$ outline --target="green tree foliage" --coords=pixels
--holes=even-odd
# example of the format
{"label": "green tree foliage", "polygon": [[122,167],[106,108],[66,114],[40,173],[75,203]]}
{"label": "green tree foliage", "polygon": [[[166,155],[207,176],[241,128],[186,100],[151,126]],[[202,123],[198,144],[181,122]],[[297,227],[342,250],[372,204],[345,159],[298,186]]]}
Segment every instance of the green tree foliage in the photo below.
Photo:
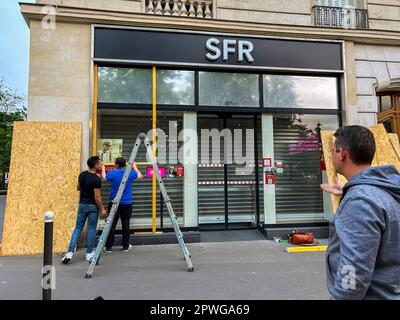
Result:
{"label": "green tree foliage", "polygon": [[26,118],[26,109],[24,105],[25,98],[19,95],[14,91],[7,87],[4,80],[0,80],[0,155],[1,153],[0,162],[0,189],[5,188],[5,175],[9,170],[11,151],[12,138],[13,126],[15,121],[24,121]]}

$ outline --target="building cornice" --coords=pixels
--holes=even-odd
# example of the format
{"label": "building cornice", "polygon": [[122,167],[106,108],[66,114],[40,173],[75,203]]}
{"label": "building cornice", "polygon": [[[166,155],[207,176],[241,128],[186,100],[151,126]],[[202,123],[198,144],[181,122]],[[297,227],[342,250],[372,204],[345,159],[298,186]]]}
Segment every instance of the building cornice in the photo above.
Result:
{"label": "building cornice", "polygon": [[[335,29],[301,26],[283,25],[230,21],[226,20],[190,18],[184,17],[175,17],[113,11],[57,6],[57,21],[62,22],[93,24],[99,24],[148,27],[160,28],[192,30],[215,32],[248,34],[253,35],[276,36],[340,40],[352,41],[358,43],[381,45],[400,45],[400,33],[396,32],[373,30]],[[43,19],[45,15],[42,11],[43,5],[37,4],[30,4],[20,3],[21,11],[28,25],[32,20],[39,21]]]}

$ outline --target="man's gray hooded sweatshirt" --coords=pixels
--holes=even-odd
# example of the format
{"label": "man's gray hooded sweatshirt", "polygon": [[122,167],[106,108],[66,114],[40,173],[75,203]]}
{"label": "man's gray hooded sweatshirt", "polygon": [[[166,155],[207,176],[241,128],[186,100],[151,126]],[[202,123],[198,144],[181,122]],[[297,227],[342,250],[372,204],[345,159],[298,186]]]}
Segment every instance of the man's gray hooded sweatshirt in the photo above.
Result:
{"label": "man's gray hooded sweatshirt", "polygon": [[336,214],[331,225],[330,241],[326,256],[327,270],[327,285],[332,299],[400,299],[400,175],[394,166],[381,166],[367,169],[354,176],[344,187],[342,198]]}

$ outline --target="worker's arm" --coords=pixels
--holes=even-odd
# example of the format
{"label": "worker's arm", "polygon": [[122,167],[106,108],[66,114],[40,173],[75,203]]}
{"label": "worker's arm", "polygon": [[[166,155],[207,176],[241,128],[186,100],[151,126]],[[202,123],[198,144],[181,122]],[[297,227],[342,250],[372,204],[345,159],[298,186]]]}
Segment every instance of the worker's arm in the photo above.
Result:
{"label": "worker's arm", "polygon": [[104,164],[102,167],[101,176],[102,182],[106,182],[107,181],[106,176],[106,172]]}
{"label": "worker's arm", "polygon": [[143,176],[141,172],[138,168],[136,163],[133,163],[132,165],[132,169],[136,172],[137,176],[137,178],[138,180],[143,179]]}
{"label": "worker's arm", "polygon": [[100,213],[101,216],[104,217],[108,214],[107,213],[103,205],[101,195],[101,189],[97,188],[95,188],[94,191],[95,201],[99,209]]}
{"label": "worker's arm", "polygon": [[78,181],[77,187],[77,191],[80,191],[80,183]]}
{"label": "worker's arm", "polygon": [[338,179],[336,179],[335,183],[331,184],[328,183],[322,184],[320,186],[323,191],[330,193],[334,195],[342,195],[343,193],[343,187],[338,181]]}

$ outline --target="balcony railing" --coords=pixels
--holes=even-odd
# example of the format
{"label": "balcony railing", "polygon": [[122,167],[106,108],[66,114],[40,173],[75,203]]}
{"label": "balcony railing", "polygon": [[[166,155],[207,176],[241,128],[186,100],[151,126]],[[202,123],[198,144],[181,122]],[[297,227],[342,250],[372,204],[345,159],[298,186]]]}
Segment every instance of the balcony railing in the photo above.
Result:
{"label": "balcony railing", "polygon": [[362,9],[346,8],[338,7],[318,6],[314,6],[313,9],[314,25],[318,27],[334,28],[361,29],[368,29],[368,10]]}
{"label": "balcony railing", "polygon": [[197,18],[213,18],[213,9],[214,1],[212,0],[151,0],[143,0],[145,7],[145,12],[148,14],[166,15],[175,16],[183,16]]}

